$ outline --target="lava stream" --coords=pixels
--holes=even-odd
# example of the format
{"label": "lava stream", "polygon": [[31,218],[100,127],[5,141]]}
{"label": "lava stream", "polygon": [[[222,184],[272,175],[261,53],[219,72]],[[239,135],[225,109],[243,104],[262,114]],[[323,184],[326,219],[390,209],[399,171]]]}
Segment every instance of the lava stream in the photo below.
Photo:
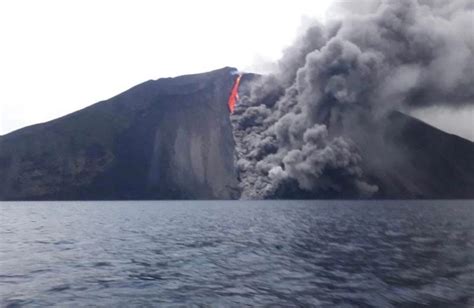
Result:
{"label": "lava stream", "polygon": [[233,113],[235,108],[236,103],[239,98],[238,93],[239,86],[242,75],[239,74],[233,86],[230,97],[229,98],[228,104],[230,112]]}

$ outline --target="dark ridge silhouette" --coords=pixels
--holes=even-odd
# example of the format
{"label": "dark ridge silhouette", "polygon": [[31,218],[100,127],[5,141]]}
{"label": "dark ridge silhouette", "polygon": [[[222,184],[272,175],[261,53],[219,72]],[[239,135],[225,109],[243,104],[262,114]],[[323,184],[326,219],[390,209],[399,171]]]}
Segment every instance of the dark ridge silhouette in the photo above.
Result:
{"label": "dark ridge silhouette", "polygon": [[167,199],[229,199],[238,197],[238,184],[233,161],[233,141],[227,101],[233,82],[232,68],[225,68],[208,73],[147,81],[117,96],[66,116],[46,123],[30,126],[0,137],[0,200],[18,200]]}
{"label": "dark ridge silhouette", "polygon": [[[207,73],[147,81],[119,95],[53,121],[24,128],[0,137],[0,200],[70,200],[187,199],[236,199],[240,197],[238,174],[234,162],[235,146],[227,102],[236,76],[232,74],[234,68],[225,68]],[[393,112],[379,118],[367,120],[360,114],[355,112],[340,120],[333,131],[350,137],[355,143],[363,159],[364,171],[371,183],[378,185],[379,191],[373,198],[474,198],[474,143],[446,133],[399,112]],[[277,192],[276,197],[293,199],[314,198],[351,198],[351,191],[333,191],[326,194],[304,192],[295,186],[289,190]],[[242,79],[243,84],[250,82],[257,76],[249,74]]]}

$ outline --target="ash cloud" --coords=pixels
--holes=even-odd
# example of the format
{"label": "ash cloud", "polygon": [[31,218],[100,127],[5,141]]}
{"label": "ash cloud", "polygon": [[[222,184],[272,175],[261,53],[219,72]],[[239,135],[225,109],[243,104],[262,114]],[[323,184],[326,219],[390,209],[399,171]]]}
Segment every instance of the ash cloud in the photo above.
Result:
{"label": "ash cloud", "polygon": [[334,194],[367,197],[378,191],[364,175],[357,146],[348,137],[338,134],[336,122],[347,113],[357,111],[375,116],[388,110],[447,104],[453,107],[463,106],[467,102],[474,102],[474,36],[473,31],[474,1],[466,0],[449,1],[433,0],[386,0],[382,1],[345,1],[337,7],[339,19],[324,25],[314,22],[284,54],[275,73],[252,82],[242,89],[241,99],[232,118],[237,144],[237,157],[244,198],[268,198],[285,195],[285,191],[298,191],[319,196]]}

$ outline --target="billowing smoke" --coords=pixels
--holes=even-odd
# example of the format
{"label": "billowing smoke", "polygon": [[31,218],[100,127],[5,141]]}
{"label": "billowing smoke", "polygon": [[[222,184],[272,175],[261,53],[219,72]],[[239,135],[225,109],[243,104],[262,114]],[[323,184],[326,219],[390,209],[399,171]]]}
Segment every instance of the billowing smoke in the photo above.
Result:
{"label": "billowing smoke", "polygon": [[386,0],[382,1],[345,1],[337,8],[342,19],[322,25],[315,22],[305,32],[284,54],[278,64],[279,70],[272,75],[258,78],[242,91],[241,99],[232,117],[237,145],[237,156],[244,198],[268,198],[282,196],[288,191],[298,191],[304,196],[348,195],[365,197],[373,194],[379,189],[364,176],[357,146],[346,136],[340,135],[333,126],[345,114],[355,111],[375,115],[387,110],[409,108],[447,103],[457,107],[474,101],[474,0]]}

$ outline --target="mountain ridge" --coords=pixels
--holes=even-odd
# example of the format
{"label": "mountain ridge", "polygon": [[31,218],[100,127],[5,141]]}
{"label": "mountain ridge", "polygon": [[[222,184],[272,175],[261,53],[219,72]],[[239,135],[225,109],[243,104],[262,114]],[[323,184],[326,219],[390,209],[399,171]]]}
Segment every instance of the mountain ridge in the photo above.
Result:
{"label": "mountain ridge", "polygon": [[[239,176],[235,164],[235,143],[227,103],[235,78],[236,68],[226,67],[211,72],[145,81],[115,96],[54,120],[25,127],[0,137],[0,200],[120,200],[187,199],[236,199],[240,197]],[[360,150],[365,174],[380,188],[374,198],[391,199],[474,198],[474,192],[468,187],[474,187],[474,163],[469,158],[474,152],[474,143],[457,136],[446,133],[423,122],[398,112],[393,112],[378,121],[386,121],[387,125],[364,119],[362,115],[355,113],[343,119],[338,130],[356,143]],[[296,189],[280,198],[349,198],[342,191],[340,195],[316,195]],[[252,82],[256,74],[243,75],[242,84]],[[391,152],[403,150],[403,155],[397,156]]]}
{"label": "mountain ridge", "polygon": [[[0,199],[64,200],[119,199],[209,198],[213,199],[230,198],[234,191],[226,188],[236,186],[233,166],[232,137],[230,126],[225,124],[228,119],[228,111],[225,101],[232,85],[234,68],[227,67],[211,72],[147,81],[113,97],[52,121],[27,127],[0,137],[0,180],[3,184],[0,188]],[[170,140],[160,134],[165,131],[172,136],[176,131],[180,132],[176,139],[192,139],[193,130],[208,138],[200,144]],[[184,159],[175,153],[192,152],[198,153],[185,164],[176,164],[177,159]],[[165,170],[158,178],[153,176],[152,168]],[[156,187],[164,176],[170,183]],[[203,158],[215,157],[214,166]],[[160,162],[156,159],[160,155],[168,158]],[[187,170],[192,170],[192,176],[187,176]],[[180,167],[173,173],[171,167]],[[195,166],[206,165],[202,170]],[[219,157],[221,151],[227,155]],[[206,118],[206,113],[214,116]],[[183,179],[176,183],[178,177]],[[201,190],[194,187],[203,186]],[[186,182],[186,178],[194,179]]]}

